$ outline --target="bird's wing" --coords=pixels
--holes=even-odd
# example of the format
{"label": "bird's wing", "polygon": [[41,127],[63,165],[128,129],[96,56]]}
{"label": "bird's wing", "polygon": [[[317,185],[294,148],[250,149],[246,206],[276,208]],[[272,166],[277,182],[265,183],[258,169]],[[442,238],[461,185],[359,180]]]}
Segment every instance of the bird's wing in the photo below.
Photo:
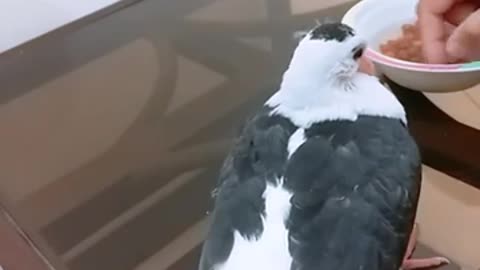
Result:
{"label": "bird's wing", "polygon": [[340,125],[334,127],[322,126],[307,132],[307,141],[299,147],[290,160],[287,168],[286,177],[290,189],[294,191],[292,199],[292,207],[287,225],[290,231],[289,240],[289,249],[293,259],[291,270],[335,269],[340,270],[364,269],[369,270],[398,270],[401,265],[415,217],[420,185],[420,157],[415,143],[401,123],[384,119],[362,119],[352,124]]}
{"label": "bird's wing", "polygon": [[215,205],[212,214],[212,221],[208,235],[203,247],[200,263],[200,270],[212,270],[214,266],[226,260],[230,253],[233,243],[233,232],[237,231],[244,237],[249,238],[256,237],[263,231],[262,216],[264,212],[264,201],[262,196],[266,186],[266,179],[272,179],[284,173],[288,153],[287,148],[289,138],[296,128],[288,119],[278,116],[270,116],[267,110],[255,116],[246,123],[240,134],[236,139],[230,152],[225,161],[220,173],[215,200]]}

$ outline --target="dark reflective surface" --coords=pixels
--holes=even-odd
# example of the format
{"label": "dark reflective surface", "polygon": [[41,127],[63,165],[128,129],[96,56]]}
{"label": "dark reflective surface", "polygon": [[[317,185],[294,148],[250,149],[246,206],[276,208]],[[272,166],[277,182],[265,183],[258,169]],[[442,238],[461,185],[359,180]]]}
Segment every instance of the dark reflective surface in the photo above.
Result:
{"label": "dark reflective surface", "polygon": [[[210,206],[209,196],[221,162],[234,133],[243,119],[275,90],[294,45],[292,32],[312,26],[317,18],[339,18],[353,3],[348,1],[268,0],[178,0],[174,1],[144,0],[95,21],[91,20],[3,55],[0,78],[5,90],[0,92],[0,128],[1,200],[58,269],[82,270],[101,269],[129,270],[194,269],[208,219],[206,213]],[[435,167],[445,167],[445,162],[428,155],[440,149],[429,145],[421,120],[414,122],[417,135],[421,137],[428,162]],[[396,87],[406,104],[424,96]],[[471,169],[469,176],[455,175],[469,180],[476,171]],[[452,175],[462,169],[461,165],[452,169]],[[470,161],[469,168],[478,168]]]}
{"label": "dark reflective surface", "polygon": [[241,1],[235,0],[186,0],[168,1],[146,0],[117,11],[96,21],[91,20],[3,55],[0,78],[6,90],[0,93],[0,139],[2,171],[1,197],[9,209],[56,265],[74,269],[186,269],[194,265],[207,223],[206,213],[209,208],[209,194],[232,135],[246,115],[276,89],[294,44],[293,31],[312,26],[317,18],[339,18],[351,4],[346,1],[328,1],[321,3],[306,1],[264,0]]}

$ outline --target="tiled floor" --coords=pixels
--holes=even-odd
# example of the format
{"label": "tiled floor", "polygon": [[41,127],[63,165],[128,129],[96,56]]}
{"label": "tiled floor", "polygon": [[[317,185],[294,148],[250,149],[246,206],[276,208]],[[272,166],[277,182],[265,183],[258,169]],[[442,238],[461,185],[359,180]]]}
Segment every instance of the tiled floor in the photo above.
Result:
{"label": "tiled floor", "polygon": [[[207,223],[206,213],[210,208],[209,194],[213,186],[217,172],[233,134],[244,117],[274,91],[293,46],[292,32],[312,25],[317,18],[339,18],[353,2],[340,0],[322,1],[290,0],[182,0],[168,1],[144,0],[130,7],[66,33],[32,42],[29,46],[0,56],[0,63],[8,63],[8,67],[0,65],[0,78],[5,90],[0,92],[0,199],[60,270],[175,270],[194,269]],[[449,176],[438,176],[438,168],[425,167],[426,179],[419,219],[429,229],[421,233],[421,241],[462,263],[480,265],[471,247],[475,244],[478,207],[470,207],[458,198],[478,191]],[[473,219],[458,236],[468,248],[462,251],[451,228],[458,228],[460,220]],[[435,208],[443,202],[449,202],[442,217]],[[0,245],[0,257],[10,244],[4,241]],[[447,185],[449,190],[439,189],[439,183]],[[418,253],[430,252],[419,246]],[[455,220],[447,219],[453,212]],[[450,269],[460,269],[453,264]]]}

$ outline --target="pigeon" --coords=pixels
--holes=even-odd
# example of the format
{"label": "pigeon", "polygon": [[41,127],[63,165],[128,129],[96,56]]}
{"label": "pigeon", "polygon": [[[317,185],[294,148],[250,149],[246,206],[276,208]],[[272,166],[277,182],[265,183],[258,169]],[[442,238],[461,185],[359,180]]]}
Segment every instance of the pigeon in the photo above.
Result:
{"label": "pigeon", "polygon": [[217,183],[209,227],[200,257],[199,270],[387,270],[412,269],[439,265],[449,262],[444,258],[409,259],[415,245],[416,230],[414,225],[421,184],[421,156],[417,145],[408,128],[406,113],[400,102],[377,78],[359,71],[359,63],[368,44],[349,25],[334,22],[320,24],[308,31],[298,43],[278,89],[259,110],[245,121],[222,166]]}

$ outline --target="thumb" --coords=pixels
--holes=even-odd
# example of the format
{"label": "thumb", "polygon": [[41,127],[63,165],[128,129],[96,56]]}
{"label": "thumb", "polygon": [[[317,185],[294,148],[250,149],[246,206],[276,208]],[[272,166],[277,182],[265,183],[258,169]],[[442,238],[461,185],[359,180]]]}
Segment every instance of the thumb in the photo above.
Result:
{"label": "thumb", "polygon": [[451,57],[468,61],[480,60],[480,9],[479,9],[466,18],[453,32],[447,41],[446,48],[447,54]]}

